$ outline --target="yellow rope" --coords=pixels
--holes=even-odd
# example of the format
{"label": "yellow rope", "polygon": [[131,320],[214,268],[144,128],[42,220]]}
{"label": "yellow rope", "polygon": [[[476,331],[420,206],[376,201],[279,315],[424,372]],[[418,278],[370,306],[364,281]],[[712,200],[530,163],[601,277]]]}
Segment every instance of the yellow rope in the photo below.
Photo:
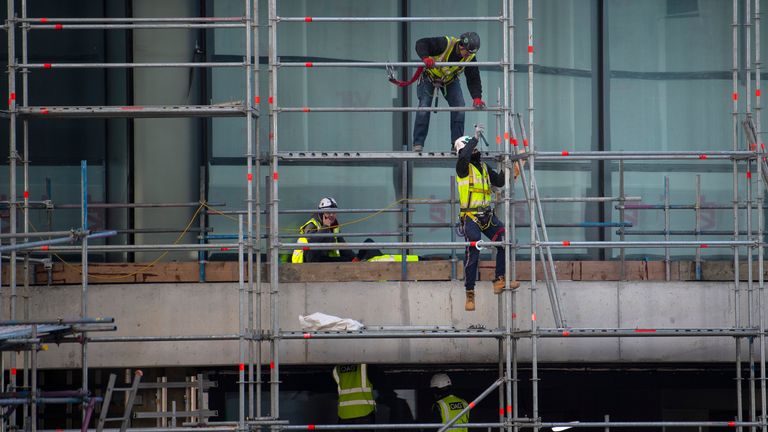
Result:
{"label": "yellow rope", "polygon": [[[161,260],[171,252],[169,251],[164,251],[160,256],[150,263],[143,267],[131,273],[123,275],[107,276],[103,276],[88,274],[89,279],[106,280],[117,280],[130,278],[142,273],[156,265]],[[207,205],[202,201],[182,232],[172,244],[178,244],[186,234],[191,227],[199,213]],[[64,266],[78,271],[82,276],[82,264],[76,265],[71,264],[65,260],[59,255],[55,253],[52,253]],[[33,224],[33,229],[36,231]]]}
{"label": "yellow rope", "polygon": [[[89,279],[104,280],[117,280],[130,278],[140,274],[155,266],[157,263],[170,253],[170,251],[165,251],[153,261],[139,269],[128,274],[111,276],[104,276],[89,274]],[[206,202],[201,201],[199,206],[182,232],[173,243],[174,245],[179,243],[188,232],[201,210],[205,208],[215,214],[237,221],[237,218],[226,214],[210,206]],[[383,213],[387,210],[397,205],[405,202],[412,203],[416,203],[427,200],[422,199],[404,198],[393,202],[381,209],[367,216],[352,220],[348,222],[338,225],[339,228],[352,225],[366,221]],[[78,265],[71,264],[56,253],[52,253],[64,266],[76,270],[82,275],[82,264]],[[280,230],[285,232],[296,233],[299,227],[295,228],[284,228]],[[30,224],[34,231],[38,231],[32,222],[30,220]]]}

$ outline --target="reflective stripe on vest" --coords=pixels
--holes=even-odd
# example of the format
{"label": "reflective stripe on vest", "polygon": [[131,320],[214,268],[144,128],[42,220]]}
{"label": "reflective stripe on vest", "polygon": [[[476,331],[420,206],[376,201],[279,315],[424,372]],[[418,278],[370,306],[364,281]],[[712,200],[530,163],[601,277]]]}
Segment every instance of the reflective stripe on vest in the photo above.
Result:
{"label": "reflective stripe on vest", "polygon": [[[305,234],[308,226],[313,225],[316,232],[322,231],[322,224],[318,220],[313,217],[298,229],[301,234]],[[292,263],[304,263],[304,249],[298,249],[293,251],[292,258]],[[334,257],[339,257],[340,253],[339,250],[329,250],[328,252],[329,256]],[[298,239],[298,243],[309,243],[307,238],[303,237]],[[334,234],[338,234],[341,231],[337,225],[332,231]],[[338,242],[336,238],[334,238],[334,242]]]}
{"label": "reflective stripe on vest", "polygon": [[[304,261],[304,250],[302,249],[297,249],[293,251],[292,256],[292,263],[303,263]],[[298,238],[297,242],[300,243],[306,244],[308,243],[308,239],[304,237],[300,237],[302,238]]]}
{"label": "reflective stripe on vest", "polygon": [[474,215],[479,207],[489,207],[491,204],[491,191],[490,180],[486,164],[481,161],[482,172],[470,162],[468,176],[456,178],[459,195],[461,211],[459,215],[462,217],[468,214]]}
{"label": "reflective stripe on vest", "polygon": [[[430,76],[431,79],[441,81],[445,84],[449,83],[464,71],[464,66],[446,66],[444,67],[437,67],[426,69],[426,73]],[[458,38],[446,36],[447,44],[445,51],[439,55],[430,57],[436,62],[446,62],[459,41]],[[474,52],[466,58],[461,58],[459,62],[470,62],[475,56]]]}
{"label": "reflective stripe on vest", "polygon": [[[368,259],[367,262],[402,262],[402,255],[380,255]],[[418,262],[418,256],[416,255],[406,255],[406,262]]]}
{"label": "reflective stripe on vest", "polygon": [[[463,409],[467,407],[467,402],[462,399],[452,395],[449,395],[437,402],[440,411],[442,424],[444,424],[457,416]],[[469,412],[467,412],[458,420],[453,424],[456,425],[465,424],[469,423]],[[468,428],[452,428],[451,431],[456,432],[468,432]]]}
{"label": "reflective stripe on vest", "polygon": [[352,364],[350,365],[342,365],[334,367],[333,372],[333,376],[337,384],[339,397],[338,410],[338,417],[342,419],[347,419],[364,417],[375,410],[375,402],[373,396],[372,386],[367,376],[367,364]]}

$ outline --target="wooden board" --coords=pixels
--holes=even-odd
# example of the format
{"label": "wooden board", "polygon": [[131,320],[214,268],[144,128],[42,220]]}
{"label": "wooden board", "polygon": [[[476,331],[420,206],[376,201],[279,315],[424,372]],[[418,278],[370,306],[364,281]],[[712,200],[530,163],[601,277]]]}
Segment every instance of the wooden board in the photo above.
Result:
{"label": "wooden board", "polygon": [[[279,268],[280,282],[340,282],[363,281],[401,281],[402,271],[401,263],[389,262],[327,263],[281,264]],[[200,281],[200,268],[198,262],[165,262],[153,265],[125,263],[90,263],[89,268],[89,283],[95,284],[142,283],[194,283]],[[621,279],[621,263],[617,261],[556,261],[555,266],[558,280],[587,281],[616,281]],[[408,263],[407,281],[448,281],[451,275],[451,263],[447,260]],[[626,261],[624,269],[624,280],[635,281],[664,281],[666,277],[665,263],[658,261]],[[238,262],[211,262],[205,264],[205,282],[238,282]],[[702,262],[702,281],[723,281],[734,280],[733,263],[729,261]],[[69,264],[55,263],[51,271],[51,284],[81,284],[80,264]],[[689,261],[674,261],[670,265],[671,281],[696,281],[694,263]],[[31,284],[44,285],[48,283],[48,272],[42,265],[32,265]],[[491,281],[494,275],[494,261],[481,261],[478,281]],[[522,281],[530,280],[530,261],[517,261],[517,278]],[[9,265],[3,264],[2,284],[9,285]],[[17,268],[17,285],[23,285],[23,265],[19,264]],[[747,277],[747,263],[740,263],[740,280],[745,281]],[[262,281],[268,281],[269,276],[268,265],[262,265]],[[537,280],[543,280],[544,276],[542,264],[537,262]],[[456,266],[457,277],[463,280],[463,265],[459,261]],[[758,264],[753,262],[753,279],[758,280]],[[765,279],[768,279],[768,265],[764,265]]]}

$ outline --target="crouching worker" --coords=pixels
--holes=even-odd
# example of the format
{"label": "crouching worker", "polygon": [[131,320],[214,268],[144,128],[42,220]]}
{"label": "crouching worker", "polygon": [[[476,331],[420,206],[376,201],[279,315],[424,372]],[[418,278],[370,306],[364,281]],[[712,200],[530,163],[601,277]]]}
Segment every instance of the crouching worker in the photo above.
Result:
{"label": "crouching worker", "polygon": [[[505,228],[493,212],[491,186],[503,187],[505,182],[504,171],[498,173],[489,168],[487,164],[481,160],[481,154],[477,149],[479,135],[484,131],[480,127],[475,130],[478,137],[463,136],[455,141],[454,148],[458,155],[456,166],[456,178],[460,201],[460,222],[466,242],[478,242],[483,234],[491,241],[503,241]],[[465,311],[475,311],[475,284],[477,275],[479,256],[479,248],[467,246],[464,260],[465,294],[466,292]],[[495,294],[501,293],[505,286],[505,256],[503,247],[497,246],[495,273],[493,288]],[[519,281],[510,281],[510,289],[519,288]]]}
{"label": "crouching worker", "polygon": [[[358,262],[358,261],[377,262],[402,262],[402,255],[398,254],[384,254],[380,249],[361,249],[353,261]],[[419,257],[416,255],[406,255],[406,261],[411,262],[415,262],[419,261]],[[367,238],[363,243],[373,243],[373,239]]]}
{"label": "crouching worker", "polygon": [[334,249],[313,250],[310,244],[317,243],[345,243],[344,238],[339,235],[340,231],[340,227],[334,209],[338,208],[336,200],[330,197],[326,197],[321,199],[318,205],[318,211],[303,225],[299,229],[299,234],[335,234],[331,236],[316,237],[312,236],[299,238],[298,243],[308,243],[307,250],[301,249],[294,250],[292,257],[292,263],[315,262],[352,262],[356,257],[352,250]]}

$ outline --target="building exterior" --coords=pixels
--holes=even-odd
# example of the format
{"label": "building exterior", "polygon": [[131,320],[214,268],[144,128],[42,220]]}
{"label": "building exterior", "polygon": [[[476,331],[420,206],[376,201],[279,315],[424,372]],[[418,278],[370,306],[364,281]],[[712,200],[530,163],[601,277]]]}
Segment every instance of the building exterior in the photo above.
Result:
{"label": "building exterior", "polygon": [[[336,422],[336,387],[329,372],[335,364],[375,364],[379,424],[396,423],[391,391],[408,404],[416,421],[430,423],[429,377],[438,371],[451,374],[457,392],[468,401],[493,389],[471,414],[476,427],[548,427],[576,420],[597,427],[699,428],[766,427],[763,260],[762,65],[766,45],[760,29],[762,0],[555,0],[431,1],[124,0],[60,2],[4,1],[7,72],[0,80],[8,95],[0,136],[8,137],[2,181],[3,318],[23,327],[19,336],[5,336],[2,385],[10,392],[86,388],[92,396],[105,396],[109,373],[129,383],[138,369],[144,371],[131,426],[167,428],[185,422],[213,430],[267,427],[306,429]],[[411,151],[417,89],[388,84],[386,66],[405,79],[421,64],[412,47],[419,38],[457,34],[475,30],[483,40],[478,57],[486,110],[465,109],[467,134],[477,122],[487,126],[486,160],[507,173],[507,187],[497,190],[497,213],[507,226],[507,280],[522,280],[522,288],[492,295],[490,260],[481,265],[476,312],[463,311],[462,256],[467,245],[455,230],[458,208],[445,99],[435,107],[424,152]],[[349,249],[359,250],[368,236],[385,252],[420,254],[418,263],[289,263],[298,230],[325,196],[335,197]],[[32,403],[31,397],[12,393],[0,401],[22,406],[5,424],[44,429],[81,427],[79,405]],[[315,312],[356,319],[368,326],[362,331],[332,332],[302,329],[297,317]],[[89,327],[96,316],[113,318],[116,329]],[[523,177],[512,180],[513,162],[526,160]],[[108,411],[118,415],[126,405],[116,398]],[[40,325],[65,325],[52,331]]]}

